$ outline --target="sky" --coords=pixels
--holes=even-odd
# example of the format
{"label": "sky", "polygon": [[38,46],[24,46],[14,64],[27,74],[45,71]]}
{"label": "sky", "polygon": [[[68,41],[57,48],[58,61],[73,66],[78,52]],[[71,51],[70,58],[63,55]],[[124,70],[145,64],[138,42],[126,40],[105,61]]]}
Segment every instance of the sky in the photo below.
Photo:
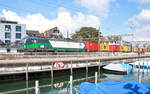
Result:
{"label": "sky", "polygon": [[63,33],[65,37],[68,31],[70,35],[71,35],[84,26],[93,27],[99,29],[99,27],[101,31],[104,36],[114,35],[129,34],[133,33],[134,35],[134,40],[150,40],[150,0],[0,0],[0,17],[4,17],[8,20],[14,21],[18,21],[21,24],[26,24],[26,28],[29,30],[39,30],[41,33],[48,29],[52,28],[57,26],[62,33]]}

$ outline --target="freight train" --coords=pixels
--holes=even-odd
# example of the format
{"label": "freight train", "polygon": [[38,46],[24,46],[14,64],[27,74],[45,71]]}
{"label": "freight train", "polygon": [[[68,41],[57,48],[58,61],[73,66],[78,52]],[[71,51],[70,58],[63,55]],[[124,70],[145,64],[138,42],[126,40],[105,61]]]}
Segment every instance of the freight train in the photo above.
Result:
{"label": "freight train", "polygon": [[99,52],[97,51],[104,52],[146,52],[150,51],[149,49],[144,49],[136,47],[131,48],[133,47],[132,46],[126,45],[111,44],[105,43],[99,43],[101,44],[94,42],[83,42],[68,40],[59,40],[49,39],[51,40],[45,39],[32,38],[28,38],[24,40],[24,44],[23,42],[19,47],[19,50],[22,51],[53,51],[53,52],[57,51],[57,52],[61,51],[70,52],[68,51],[73,52]]}

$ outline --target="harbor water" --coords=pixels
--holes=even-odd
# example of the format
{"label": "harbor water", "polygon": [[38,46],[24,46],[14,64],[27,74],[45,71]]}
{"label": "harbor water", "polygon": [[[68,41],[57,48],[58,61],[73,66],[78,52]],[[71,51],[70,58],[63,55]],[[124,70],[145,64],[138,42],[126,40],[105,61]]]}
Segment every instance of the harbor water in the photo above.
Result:
{"label": "harbor water", "polygon": [[[52,80],[50,76],[45,78],[41,78],[39,77],[38,79],[34,79],[27,81],[24,80],[20,81],[6,82],[0,83],[0,94],[35,94],[35,81],[38,80],[39,82],[39,90],[40,94],[69,94],[70,86],[69,82],[70,80],[70,76],[68,72],[68,75],[54,76],[54,77]],[[73,93],[76,94],[77,94],[78,90],[80,84],[84,82],[88,82],[95,83],[95,72],[98,72],[98,83],[108,80],[112,80],[120,82],[121,81],[130,81],[134,80],[144,85],[146,85],[150,83],[150,71],[146,72],[138,71],[127,74],[129,75],[123,74],[115,74],[106,72],[102,70],[101,70],[100,74],[97,69],[91,68],[93,69],[89,69],[89,72],[83,71],[76,73],[73,74]]]}

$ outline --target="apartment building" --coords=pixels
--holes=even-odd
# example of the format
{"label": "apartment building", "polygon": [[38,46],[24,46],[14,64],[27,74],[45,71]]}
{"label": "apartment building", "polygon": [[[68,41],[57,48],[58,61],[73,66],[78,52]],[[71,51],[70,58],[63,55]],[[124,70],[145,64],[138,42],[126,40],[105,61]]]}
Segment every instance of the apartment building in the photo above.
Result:
{"label": "apartment building", "polygon": [[26,37],[26,25],[24,24],[18,24],[18,22],[14,21],[0,20],[0,40],[5,43],[8,44],[10,44],[14,42],[19,42],[22,38]]}

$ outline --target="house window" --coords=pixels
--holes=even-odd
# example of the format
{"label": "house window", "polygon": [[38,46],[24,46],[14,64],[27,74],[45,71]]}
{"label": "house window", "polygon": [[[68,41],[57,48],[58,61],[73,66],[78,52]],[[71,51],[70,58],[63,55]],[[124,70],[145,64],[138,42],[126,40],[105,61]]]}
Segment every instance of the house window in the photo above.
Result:
{"label": "house window", "polygon": [[16,39],[21,39],[21,33],[16,33]]}
{"label": "house window", "polygon": [[11,25],[5,25],[5,31],[10,31],[11,29]]}
{"label": "house window", "polygon": [[11,36],[9,32],[5,32],[5,38],[10,38]]}
{"label": "house window", "polygon": [[21,26],[16,26],[16,31],[22,32],[21,31]]}
{"label": "house window", "polygon": [[10,40],[5,40],[5,44],[10,44],[11,43]]}

